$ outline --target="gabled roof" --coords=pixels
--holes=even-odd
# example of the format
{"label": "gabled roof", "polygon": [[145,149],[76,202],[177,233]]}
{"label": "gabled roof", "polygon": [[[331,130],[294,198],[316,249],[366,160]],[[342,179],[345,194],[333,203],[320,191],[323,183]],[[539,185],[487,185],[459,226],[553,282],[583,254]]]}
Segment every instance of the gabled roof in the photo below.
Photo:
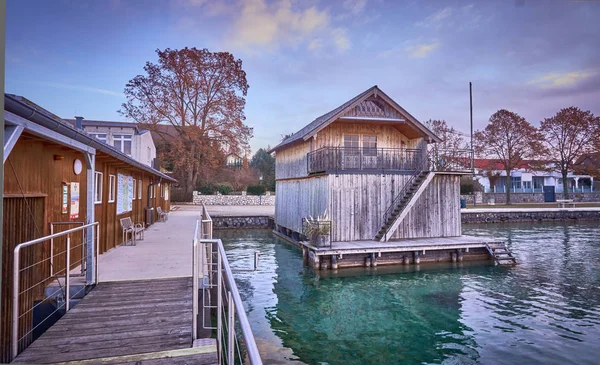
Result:
{"label": "gabled roof", "polygon": [[345,113],[371,96],[379,96],[390,105],[398,112],[404,116],[413,128],[417,129],[423,136],[429,137],[430,141],[441,142],[440,138],[415,118],[375,85],[327,113],[317,118],[297,132],[287,138],[268,152],[271,153],[280,149],[286,146],[302,140],[305,141],[336,120]]}
{"label": "gabled roof", "polygon": [[[142,134],[146,132],[146,130],[140,129],[136,123],[132,122],[114,121],[94,120],[82,119],[82,127],[97,127],[120,128],[133,128],[136,134]],[[76,126],[76,119],[62,119],[75,126]]]}

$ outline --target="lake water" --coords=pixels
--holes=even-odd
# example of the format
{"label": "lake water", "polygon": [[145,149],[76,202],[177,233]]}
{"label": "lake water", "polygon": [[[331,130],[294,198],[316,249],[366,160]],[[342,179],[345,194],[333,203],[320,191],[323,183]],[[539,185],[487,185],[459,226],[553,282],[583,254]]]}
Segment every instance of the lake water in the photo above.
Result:
{"label": "lake water", "polygon": [[597,221],[573,224],[529,224],[464,226],[464,234],[503,238],[518,258],[519,265],[513,268],[495,267],[486,262],[368,269],[351,269],[320,274],[302,264],[301,250],[265,231],[222,231],[217,234],[223,239],[233,268],[251,268],[254,250],[261,252],[259,271],[235,274],[256,340],[265,364],[301,363],[316,364],[600,364],[600,229]]}

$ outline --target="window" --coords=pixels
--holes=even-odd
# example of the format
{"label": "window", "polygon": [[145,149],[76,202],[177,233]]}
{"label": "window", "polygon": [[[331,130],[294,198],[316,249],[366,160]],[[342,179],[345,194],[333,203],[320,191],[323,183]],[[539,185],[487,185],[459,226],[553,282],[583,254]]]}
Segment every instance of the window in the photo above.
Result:
{"label": "window", "polygon": [[377,138],[378,137],[374,136],[363,135],[362,139],[362,143],[363,153],[366,156],[376,156],[377,154]]}
{"label": "window", "polygon": [[107,134],[105,133],[91,133],[92,136],[98,140],[105,143],[107,142]]}
{"label": "window", "polygon": [[103,174],[100,172],[95,172],[94,189],[94,203],[99,205],[102,201],[102,186]]}
{"label": "window", "polygon": [[138,199],[142,199],[142,180],[140,180],[142,179],[138,180]]}
{"label": "window", "polygon": [[161,185],[159,183],[158,188],[160,192],[160,196],[161,198],[164,197],[164,184],[161,189]]}
{"label": "window", "polygon": [[109,183],[108,202],[110,203],[114,203],[115,201],[115,191],[116,179],[115,175],[109,175]]}
{"label": "window", "polygon": [[133,185],[132,200],[136,200],[136,179],[133,179]]}
{"label": "window", "polygon": [[516,191],[521,189],[521,177],[519,176],[515,177],[511,177],[511,190]]}
{"label": "window", "polygon": [[120,150],[124,153],[128,155],[131,155],[132,147],[132,135],[114,134],[113,137],[113,143],[114,147]]}
{"label": "window", "polygon": [[169,200],[169,186],[170,185],[166,184],[164,186],[164,196],[165,200]]}
{"label": "window", "polygon": [[532,182],[530,181],[524,181],[522,182],[523,186],[523,189],[531,189],[532,186]]}
{"label": "window", "polygon": [[344,138],[344,147],[347,148],[359,148],[359,136],[357,135],[345,135]]}

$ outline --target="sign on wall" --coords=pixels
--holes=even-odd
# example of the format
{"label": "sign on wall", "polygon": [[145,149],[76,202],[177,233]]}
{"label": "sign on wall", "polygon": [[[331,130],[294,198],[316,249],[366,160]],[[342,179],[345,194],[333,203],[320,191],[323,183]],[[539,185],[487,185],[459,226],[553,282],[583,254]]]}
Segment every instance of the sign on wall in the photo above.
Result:
{"label": "sign on wall", "polygon": [[66,183],[63,183],[62,186],[62,202],[61,213],[63,214],[67,214],[69,211],[69,206],[68,191],[68,187]]}
{"label": "sign on wall", "polygon": [[70,219],[77,219],[79,216],[79,204],[80,188],[80,184],[77,182],[71,182],[70,185],[71,204],[70,205]]}
{"label": "sign on wall", "polygon": [[122,174],[118,174],[117,183],[117,214],[121,214],[132,210],[133,192],[133,178]]}

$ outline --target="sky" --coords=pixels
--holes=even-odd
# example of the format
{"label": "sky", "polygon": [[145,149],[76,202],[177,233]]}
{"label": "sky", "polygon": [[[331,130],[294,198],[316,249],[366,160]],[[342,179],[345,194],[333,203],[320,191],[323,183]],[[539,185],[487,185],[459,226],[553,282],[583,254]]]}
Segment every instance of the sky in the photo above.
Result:
{"label": "sky", "polygon": [[507,109],[520,114],[534,125],[571,105],[600,114],[600,0],[561,1],[547,0],[396,1],[388,0],[176,0],[169,1],[149,0],[44,1],[9,0],[7,4],[6,92],[21,95],[65,119],[76,115],[99,120],[125,120],[117,111],[125,100],[123,93],[126,82],[143,72],[144,63],[157,61],[156,49],[193,47],[230,52],[242,61],[250,85],[246,101],[246,123],[254,129],[253,150],[276,145],[285,134],[295,132],[316,118],[376,84],[418,120],[443,119],[460,131],[469,132],[469,82],[473,82],[473,113],[475,130],[484,128],[491,114],[500,109]]}

